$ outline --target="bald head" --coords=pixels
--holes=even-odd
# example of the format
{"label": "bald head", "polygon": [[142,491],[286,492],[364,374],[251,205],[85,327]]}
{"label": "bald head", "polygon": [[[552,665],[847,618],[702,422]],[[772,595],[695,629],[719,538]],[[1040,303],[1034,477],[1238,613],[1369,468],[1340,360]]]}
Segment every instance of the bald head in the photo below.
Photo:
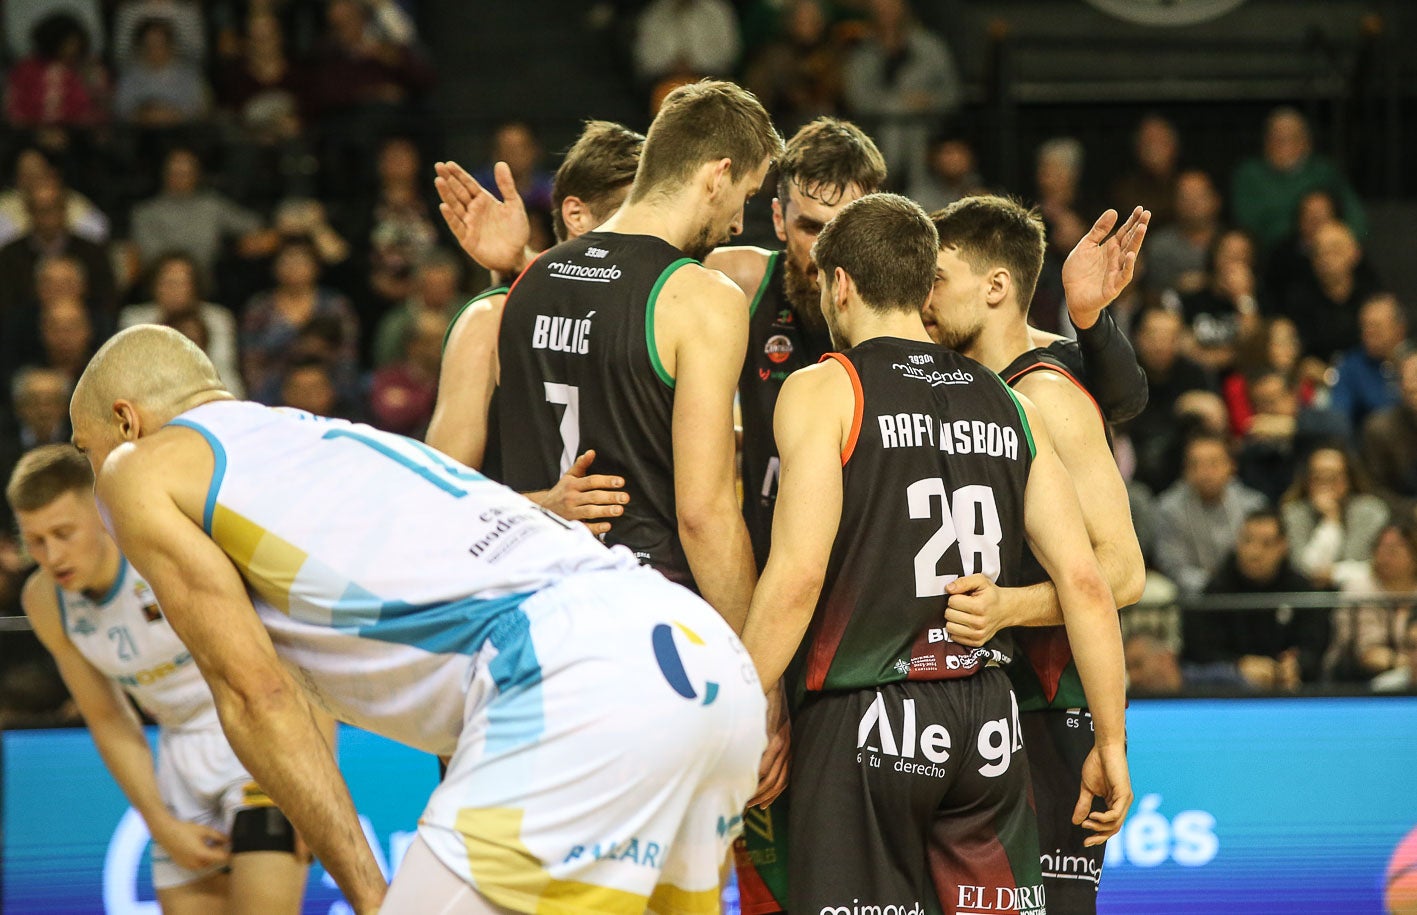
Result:
{"label": "bald head", "polygon": [[105,343],[95,354],[77,383],[71,403],[71,418],[77,435],[81,426],[88,428],[111,420],[115,403],[126,400],[156,429],[186,409],[227,392],[209,358],[198,346],[174,328],[156,325],[138,325],[120,332]]}

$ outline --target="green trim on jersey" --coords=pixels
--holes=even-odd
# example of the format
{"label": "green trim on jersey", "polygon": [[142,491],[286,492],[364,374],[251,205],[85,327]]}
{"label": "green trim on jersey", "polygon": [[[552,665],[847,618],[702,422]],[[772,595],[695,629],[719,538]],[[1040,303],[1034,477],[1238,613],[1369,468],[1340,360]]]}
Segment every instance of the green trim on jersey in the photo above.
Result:
{"label": "green trim on jersey", "polygon": [[1029,422],[1022,404],[1014,390],[995,372],[989,372],[1001,385],[1008,394],[1016,408],[1028,443],[1030,458],[1036,457],[1036,447]]}
{"label": "green trim on jersey", "polygon": [[777,261],[784,252],[774,251],[769,254],[764,274],[750,304],[749,314],[751,318],[755,313],[758,306],[768,287],[776,266]]}
{"label": "green trim on jersey", "polygon": [[457,322],[468,308],[481,301],[499,294],[504,295],[508,293],[509,287],[501,286],[484,291],[471,299],[461,306],[449,322],[443,338],[442,348],[445,353],[453,329]]}
{"label": "green trim on jersey", "polygon": [[675,386],[675,379],[665,369],[658,353],[655,332],[654,318],[658,295],[672,273],[684,265],[700,263],[692,258],[684,257],[674,261],[664,268],[651,289],[646,307],[645,320],[646,345],[649,357],[656,374],[662,383],[672,390]]}

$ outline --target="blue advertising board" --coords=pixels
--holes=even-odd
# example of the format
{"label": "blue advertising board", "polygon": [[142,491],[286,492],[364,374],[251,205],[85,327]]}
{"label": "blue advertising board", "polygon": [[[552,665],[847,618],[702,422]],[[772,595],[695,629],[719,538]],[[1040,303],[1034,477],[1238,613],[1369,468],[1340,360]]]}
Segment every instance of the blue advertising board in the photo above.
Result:
{"label": "blue advertising board", "polygon": [[[1103,913],[1383,913],[1388,868],[1401,844],[1417,862],[1417,698],[1170,700],[1136,701],[1129,710],[1129,749],[1136,803],[1121,835],[1109,844],[1099,910]],[[112,915],[157,915],[148,872],[146,830],[106,773],[85,731],[57,730],[4,733],[0,764],[3,836],[0,840],[0,907],[8,915],[108,912]],[[437,780],[437,764],[428,756],[359,731],[341,730],[340,761],[380,865],[393,872],[411,841],[419,812]],[[313,871],[304,912],[334,915],[350,912],[318,866]],[[1411,879],[1417,900],[1416,868]]]}

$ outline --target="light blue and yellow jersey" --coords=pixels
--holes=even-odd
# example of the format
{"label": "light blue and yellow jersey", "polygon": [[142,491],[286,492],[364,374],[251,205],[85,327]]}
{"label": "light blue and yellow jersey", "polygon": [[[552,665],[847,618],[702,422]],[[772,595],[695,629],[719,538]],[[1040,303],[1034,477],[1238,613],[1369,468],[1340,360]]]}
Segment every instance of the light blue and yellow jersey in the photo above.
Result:
{"label": "light blue and yellow jersey", "polygon": [[527,597],[576,573],[632,566],[632,560],[607,551],[583,526],[562,522],[518,494],[417,441],[362,425],[246,402],[217,401],[194,408],[171,422],[203,434],[214,455],[214,470],[202,517],[203,528],[237,566],[279,654],[305,688],[337,718],[427,751],[446,755],[454,751],[464,718],[464,700],[473,675],[472,657],[489,644],[498,650],[493,673],[502,689],[539,675],[521,604]]}
{"label": "light blue and yellow jersey", "polygon": [[108,592],[96,600],[78,592],[55,588],[65,630],[73,645],[98,671],[118,683],[160,727],[183,730],[219,727],[212,694],[188,651],[163,616],[151,589],[125,559],[121,559],[118,575]]}

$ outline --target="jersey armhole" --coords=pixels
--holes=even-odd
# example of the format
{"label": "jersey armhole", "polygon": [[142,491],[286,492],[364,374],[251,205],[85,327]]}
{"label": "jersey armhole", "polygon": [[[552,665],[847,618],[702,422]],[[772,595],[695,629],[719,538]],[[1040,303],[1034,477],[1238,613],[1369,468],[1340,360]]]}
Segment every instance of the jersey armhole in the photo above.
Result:
{"label": "jersey armhole", "polygon": [[468,300],[453,316],[449,322],[443,336],[442,351],[446,354],[446,349],[453,330],[459,320],[467,310],[477,303],[496,295],[505,295],[510,291],[508,286],[498,286],[485,291]]}
{"label": "jersey armhole", "polygon": [[[1016,408],[1028,444],[1029,454],[1031,459],[1036,457],[1036,445],[1031,431],[1031,427],[1022,404],[1014,390],[997,374],[990,372],[992,376],[998,381]],[[1016,378],[1026,372],[1021,372],[1012,377]]]}
{"label": "jersey armhole", "polygon": [[769,254],[764,274],[750,303],[749,314],[750,318],[755,315],[757,308],[768,288],[775,271],[778,260],[782,255],[782,251],[774,251]]}
{"label": "jersey armhole", "polygon": [[202,526],[206,534],[212,537],[214,514],[219,490],[223,481],[227,460],[224,449],[215,435],[203,426],[193,421],[181,418],[170,421],[168,425],[184,427],[199,433],[206,441],[212,452],[214,463],[212,475],[204,505]]}
{"label": "jersey armhole", "polygon": [[843,467],[848,463],[853,454],[859,437],[864,415],[864,391],[857,371],[851,360],[842,353],[826,353],[819,361],[835,360],[845,368],[852,384],[854,398],[853,419],[848,439],[842,448],[841,461]]}
{"label": "jersey armhole", "polygon": [[692,258],[684,257],[673,261],[663,269],[650,291],[645,311],[645,330],[647,351],[656,376],[667,387],[673,391],[675,384],[675,378],[667,372],[662,362],[658,351],[655,333],[655,323],[654,319],[658,296],[670,276],[682,266],[700,263]]}

